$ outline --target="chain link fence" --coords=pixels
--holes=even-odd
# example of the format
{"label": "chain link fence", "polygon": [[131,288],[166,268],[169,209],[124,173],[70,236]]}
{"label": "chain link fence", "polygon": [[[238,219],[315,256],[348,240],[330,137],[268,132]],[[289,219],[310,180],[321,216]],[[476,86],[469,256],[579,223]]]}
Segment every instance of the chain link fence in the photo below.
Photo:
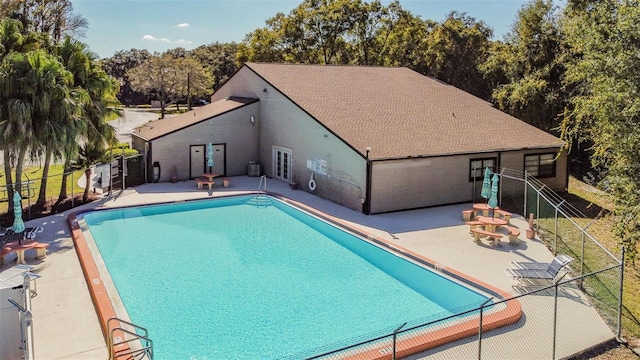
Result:
{"label": "chain link fence", "polygon": [[[622,286],[624,269],[623,256],[618,258],[601,245],[588,231],[591,221],[539,180],[526,174],[507,169],[499,169],[500,183],[500,208],[516,213],[534,214],[536,233],[554,255],[567,254],[575,259],[563,276],[554,283],[519,282],[513,287],[519,295],[506,299],[496,299],[476,308],[442,318],[416,320],[411,323],[398,323],[397,327],[382,330],[359,339],[351,339],[350,344],[338,344],[291,356],[292,359],[353,359],[439,358],[482,359],[528,358],[527,354],[536,354],[536,358],[556,359],[570,357],[596,344],[608,341],[613,337],[620,338],[622,305]],[[119,169],[114,180],[128,187],[145,182],[146,171],[142,155],[119,159],[108,167]],[[523,308],[522,318],[509,326],[496,320],[496,313],[511,308]],[[76,184],[78,176],[70,174],[70,184]],[[31,189],[28,185],[26,194],[30,195]],[[69,194],[78,193],[75,187]]]}
{"label": "chain link fence", "polygon": [[[60,195],[63,186],[65,186],[65,194],[64,205],[58,204],[59,212],[76,206],[86,187],[89,187],[89,192],[93,196],[98,193],[103,193],[139,185],[145,183],[146,172],[144,158],[142,154],[116,157],[111,164],[98,164],[92,170],[88,180],[83,170],[68,172],[46,176],[46,191],[44,195],[45,207],[54,207]],[[9,189],[21,188],[19,192],[22,200],[23,218],[27,221],[33,218],[37,201],[40,196],[43,177],[33,177],[30,173],[42,173],[35,167],[22,173],[22,181],[7,184],[5,179],[5,184],[0,186],[0,214],[4,215],[3,226],[9,226],[13,218],[9,216],[9,196],[13,196]],[[47,209],[49,213],[56,212],[56,209]],[[62,180],[66,175],[66,183]],[[39,207],[38,212],[43,212]]]}
{"label": "chain link fence", "polygon": [[[317,349],[314,354],[296,354],[293,358],[322,359],[394,359],[398,358],[417,359],[469,359],[544,358],[555,359],[572,357],[597,344],[621,338],[622,289],[624,266],[624,253],[618,258],[601,245],[588,229],[592,221],[539,180],[527,174],[507,169],[494,169],[500,177],[500,208],[514,213],[533,214],[537,234],[554,255],[567,254],[575,260],[553,284],[531,281],[519,281],[513,288],[519,295],[506,299],[498,300],[465,312],[411,326],[404,324],[383,334],[372,334],[369,339],[355,340],[351,346]],[[523,318],[513,324],[498,327],[490,325],[496,310],[515,302],[523,309]],[[518,335],[508,335],[515,331]]]}
{"label": "chain link fence", "polygon": [[[607,318],[592,310],[599,305],[599,296],[583,286],[596,277],[610,281],[605,287],[615,286],[618,282],[620,268],[615,266],[598,272],[571,279],[561,278],[551,285],[544,286],[539,283],[523,282],[518,285],[525,293],[511,298],[492,302],[471,310],[414,326],[403,324],[393,331],[334,350],[316,349],[316,355],[297,354],[289,359],[311,359],[424,359],[500,359],[523,358],[552,359],[569,358],[596,344],[611,340],[611,332],[601,330],[606,327]],[[493,321],[497,311],[516,304],[525,310],[522,319],[515,323],[498,327]],[[504,336],[516,331],[518,335]],[[610,309],[609,314],[615,314],[615,309]],[[566,277],[573,271],[569,270]],[[615,316],[609,320],[615,321]]]}

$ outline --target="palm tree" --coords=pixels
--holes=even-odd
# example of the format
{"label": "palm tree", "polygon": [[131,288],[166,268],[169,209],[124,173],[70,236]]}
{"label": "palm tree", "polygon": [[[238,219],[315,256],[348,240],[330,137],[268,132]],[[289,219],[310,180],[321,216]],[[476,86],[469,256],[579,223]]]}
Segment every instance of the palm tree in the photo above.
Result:
{"label": "palm tree", "polygon": [[[13,185],[11,165],[12,155],[16,150],[14,144],[19,138],[18,133],[13,131],[14,127],[8,120],[10,115],[9,100],[8,87],[5,81],[9,70],[8,66],[1,66],[0,71],[0,132],[2,135],[0,138],[0,147],[3,151],[5,176],[6,183],[8,194],[13,194]],[[15,51],[23,49],[24,39],[20,22],[12,19],[6,19],[0,22],[0,64],[4,64],[6,56]],[[13,211],[13,197],[8,195],[8,208],[10,212]],[[20,114],[13,114],[14,119]]]}
{"label": "palm tree", "polygon": [[84,170],[87,185],[85,187],[82,199],[83,203],[87,202],[90,188],[89,184],[90,184],[91,167],[104,161],[108,161],[108,156],[106,153],[105,149],[94,143],[87,143],[78,149],[78,157],[71,164],[71,169],[76,170]]}
{"label": "palm tree", "polygon": [[[69,87],[72,81],[72,75],[52,56],[42,49],[25,53],[11,52],[5,59],[3,65],[6,71],[3,75],[1,87],[6,107],[6,112],[3,117],[2,128],[3,134],[9,138],[11,142],[9,147],[17,152],[15,172],[17,189],[21,187],[22,165],[29,150],[34,155],[43,149],[43,141],[47,138],[48,145],[53,147],[59,132],[57,126],[46,122],[50,118],[64,118],[72,103],[68,101],[70,97]],[[46,136],[57,136],[50,140]]]}
{"label": "palm tree", "polygon": [[[78,154],[78,142],[84,142],[90,148],[104,149],[108,145],[115,144],[117,140],[115,129],[106,122],[117,117],[122,114],[115,106],[119,104],[116,98],[118,87],[117,82],[106,74],[97,61],[96,56],[87,49],[86,45],[67,37],[63,43],[56,49],[63,63],[73,73],[75,86],[82,88],[86,96],[82,97],[82,110],[77,121],[74,126],[67,127],[65,141],[60,144],[65,160],[64,173],[68,174],[72,167],[72,161]],[[67,198],[67,174],[63,176],[62,183],[57,203],[61,202]]]}

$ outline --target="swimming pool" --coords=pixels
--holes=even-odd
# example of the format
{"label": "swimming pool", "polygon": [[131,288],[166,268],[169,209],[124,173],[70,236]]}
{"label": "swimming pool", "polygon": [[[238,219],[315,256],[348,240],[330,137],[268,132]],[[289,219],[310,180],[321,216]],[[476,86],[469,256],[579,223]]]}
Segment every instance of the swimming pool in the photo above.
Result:
{"label": "swimming pool", "polygon": [[313,355],[314,349],[343,346],[362,339],[389,333],[401,323],[418,324],[476,307],[487,299],[485,295],[463,286],[378,247],[365,240],[271,198],[268,205],[256,202],[255,195],[222,199],[89,212],[82,214],[113,282],[131,320],[149,329],[157,358],[267,358],[296,357],[300,354]]}

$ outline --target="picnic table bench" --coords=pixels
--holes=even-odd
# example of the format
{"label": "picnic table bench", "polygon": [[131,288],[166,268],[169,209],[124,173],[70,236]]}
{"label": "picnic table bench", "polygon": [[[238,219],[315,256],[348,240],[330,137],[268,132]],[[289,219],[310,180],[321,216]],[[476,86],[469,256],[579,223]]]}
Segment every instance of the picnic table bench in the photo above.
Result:
{"label": "picnic table bench", "polygon": [[496,209],[495,211],[494,209],[495,214],[502,218],[508,222],[509,222],[512,215],[512,214],[506,211],[500,209]]}
{"label": "picnic table bench", "polygon": [[39,259],[46,257],[46,248],[50,245],[47,243],[41,243],[36,241],[23,240],[19,241],[14,241],[4,244],[0,253],[0,266],[4,266],[5,261],[4,259],[6,255],[10,254],[15,252],[17,256],[16,263],[19,264],[26,264],[25,256],[24,254],[26,250],[35,249],[36,251],[36,258]]}
{"label": "picnic table bench", "polygon": [[199,177],[195,179],[198,189],[203,189],[203,185],[207,185],[209,190],[211,190],[215,183],[213,180],[206,177]]}
{"label": "picnic table bench", "polygon": [[518,244],[519,240],[520,231],[518,228],[514,227],[507,227],[509,234],[509,243],[513,245],[514,245]]}
{"label": "picnic table bench", "polygon": [[477,228],[472,228],[470,231],[472,232],[474,236],[474,240],[476,243],[480,243],[481,237],[485,236],[488,237],[491,244],[495,246],[499,246],[500,244],[500,239],[504,236],[501,234],[492,232]]}

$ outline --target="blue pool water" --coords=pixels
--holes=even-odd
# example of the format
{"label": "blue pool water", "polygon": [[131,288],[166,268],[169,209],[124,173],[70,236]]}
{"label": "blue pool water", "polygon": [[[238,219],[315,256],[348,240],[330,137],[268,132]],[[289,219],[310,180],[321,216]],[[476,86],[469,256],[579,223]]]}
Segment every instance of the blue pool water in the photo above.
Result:
{"label": "blue pool water", "polygon": [[408,261],[274,199],[269,200],[270,206],[255,206],[255,196],[89,212],[83,215],[131,320],[149,330],[157,359],[272,359],[303,354],[312,355],[321,348],[336,348],[378,335],[387,334],[404,322],[415,325],[479,306],[487,297]]}

